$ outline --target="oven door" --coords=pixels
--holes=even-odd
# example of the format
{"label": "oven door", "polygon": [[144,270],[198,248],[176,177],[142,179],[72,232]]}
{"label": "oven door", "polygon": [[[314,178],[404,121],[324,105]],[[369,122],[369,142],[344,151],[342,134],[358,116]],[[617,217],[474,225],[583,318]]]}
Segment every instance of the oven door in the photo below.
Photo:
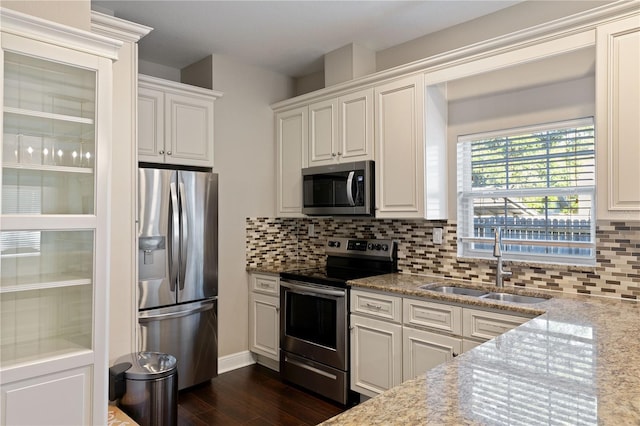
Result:
{"label": "oven door", "polygon": [[324,286],[296,281],[281,280],[280,285],[280,296],[281,350],[345,371],[347,370],[347,311],[348,307],[347,298],[347,289]]}

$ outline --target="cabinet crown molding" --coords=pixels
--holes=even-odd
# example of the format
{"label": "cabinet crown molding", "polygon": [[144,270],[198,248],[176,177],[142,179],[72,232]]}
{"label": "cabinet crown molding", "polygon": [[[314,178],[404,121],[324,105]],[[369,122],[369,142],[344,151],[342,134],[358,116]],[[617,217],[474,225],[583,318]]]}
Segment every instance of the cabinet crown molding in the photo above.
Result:
{"label": "cabinet crown molding", "polygon": [[426,73],[435,69],[472,61],[481,56],[492,55],[509,51],[537,42],[547,41],[564,37],[574,33],[593,29],[604,23],[636,15],[640,12],[640,7],[637,0],[619,0],[608,4],[510,33],[441,53],[355,79],[274,103],[270,107],[276,111],[293,107],[308,102],[357,89],[414,73]]}
{"label": "cabinet crown molding", "polygon": [[118,53],[123,44],[122,41],[47,20],[5,8],[0,7],[0,27],[2,32],[56,45],[91,54],[108,58],[114,61],[118,59]]}
{"label": "cabinet crown molding", "polygon": [[192,95],[195,95],[219,98],[223,96],[223,92],[212,90],[191,85],[168,80],[163,79],[143,74],[138,74],[138,81],[139,87],[144,87],[152,89],[159,89],[168,92],[176,92],[180,94],[186,92]]}
{"label": "cabinet crown molding", "polygon": [[126,41],[136,43],[143,37],[150,33],[154,28],[136,23],[95,11],[91,11],[91,24],[92,32],[106,36],[115,38],[118,40]]}

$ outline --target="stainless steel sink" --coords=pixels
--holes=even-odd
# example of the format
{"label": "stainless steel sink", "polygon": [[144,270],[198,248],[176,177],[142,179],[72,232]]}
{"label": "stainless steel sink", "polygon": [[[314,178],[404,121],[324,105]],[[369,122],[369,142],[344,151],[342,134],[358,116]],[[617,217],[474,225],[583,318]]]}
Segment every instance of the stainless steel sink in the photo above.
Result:
{"label": "stainless steel sink", "polygon": [[431,284],[426,284],[419,287],[419,288],[446,294],[464,295],[478,297],[488,294],[486,291],[475,289],[468,288],[464,287],[435,285]]}
{"label": "stainless steel sink", "polygon": [[480,296],[481,298],[516,303],[540,303],[545,301],[549,299],[541,297],[528,296],[505,293],[492,292],[484,295]]}

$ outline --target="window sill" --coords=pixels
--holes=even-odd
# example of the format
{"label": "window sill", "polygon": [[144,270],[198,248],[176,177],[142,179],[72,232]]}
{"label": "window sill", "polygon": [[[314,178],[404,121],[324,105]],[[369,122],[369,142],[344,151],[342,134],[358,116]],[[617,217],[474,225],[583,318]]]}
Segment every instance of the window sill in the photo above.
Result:
{"label": "window sill", "polygon": [[[512,265],[516,267],[526,267],[534,269],[556,270],[561,271],[592,273],[596,272],[596,266],[584,265],[574,265],[554,263],[548,263],[513,260],[503,260],[503,264],[506,266]],[[472,263],[493,265],[497,262],[495,258],[481,258],[461,257],[457,257],[458,262]]]}

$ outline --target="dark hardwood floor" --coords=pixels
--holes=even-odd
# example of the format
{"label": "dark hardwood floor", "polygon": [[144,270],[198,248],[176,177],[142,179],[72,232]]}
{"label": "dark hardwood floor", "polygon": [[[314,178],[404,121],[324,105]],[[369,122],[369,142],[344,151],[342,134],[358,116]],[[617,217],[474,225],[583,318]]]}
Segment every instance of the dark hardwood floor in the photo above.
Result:
{"label": "dark hardwood floor", "polygon": [[345,410],[342,406],[282,382],[277,373],[265,367],[256,364],[221,374],[210,382],[180,392],[178,399],[178,425],[315,425]]}

